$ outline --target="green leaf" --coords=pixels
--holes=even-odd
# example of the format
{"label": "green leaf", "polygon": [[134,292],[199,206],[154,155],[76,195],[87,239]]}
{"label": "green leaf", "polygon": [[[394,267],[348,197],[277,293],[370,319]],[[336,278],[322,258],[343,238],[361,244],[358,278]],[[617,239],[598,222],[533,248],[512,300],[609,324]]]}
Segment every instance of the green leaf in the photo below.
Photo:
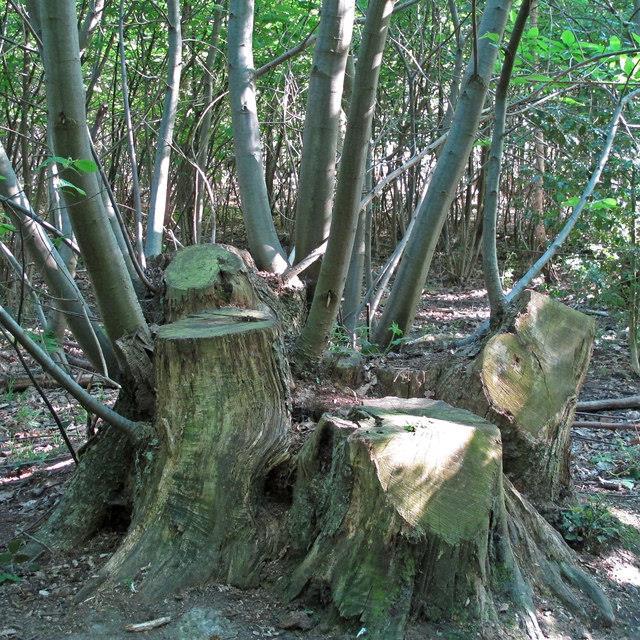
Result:
{"label": "green leaf", "polygon": [[15,232],[16,228],[12,225],[8,223],[0,223],[0,237],[1,237],[9,233]]}
{"label": "green leaf", "polygon": [[59,188],[64,191],[66,191],[85,197],[87,195],[85,191],[67,180],[60,178],[59,181]]}
{"label": "green leaf", "polygon": [[499,42],[500,38],[499,34],[492,32],[487,32],[481,36],[481,39],[487,39],[495,43]]}
{"label": "green leaf", "polygon": [[78,159],[73,161],[72,166],[80,173],[93,173],[97,171],[98,167],[96,163],[92,160],[84,159]]}
{"label": "green leaf", "polygon": [[63,168],[68,168],[72,165],[72,161],[70,158],[66,158],[58,156],[51,156],[46,159],[43,163],[36,168],[37,171],[50,166],[54,164],[58,164]]}
{"label": "green leaf", "polygon": [[562,34],[561,35],[561,39],[564,44],[569,47],[573,46],[576,41],[576,38],[572,31],[568,30],[564,30]]}
{"label": "green leaf", "polygon": [[540,32],[538,27],[533,27],[529,29],[528,29],[525,35],[530,38],[535,38],[539,36]]}
{"label": "green leaf", "polygon": [[619,37],[615,36],[611,36],[609,40],[609,48],[613,50],[619,50],[621,47],[621,41]]}
{"label": "green leaf", "polygon": [[21,578],[18,576],[12,573],[2,572],[0,572],[0,584],[1,584],[5,582],[20,582]]}

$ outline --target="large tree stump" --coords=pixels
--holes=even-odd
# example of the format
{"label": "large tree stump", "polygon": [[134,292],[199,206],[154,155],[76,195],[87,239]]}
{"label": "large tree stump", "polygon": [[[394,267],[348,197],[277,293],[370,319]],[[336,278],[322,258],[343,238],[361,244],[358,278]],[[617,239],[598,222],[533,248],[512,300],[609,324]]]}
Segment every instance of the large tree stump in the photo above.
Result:
{"label": "large tree stump", "polygon": [[[289,515],[294,567],[289,583],[289,596],[315,595],[336,609],[339,615],[368,628],[368,639],[401,640],[409,615],[435,620],[472,617],[497,622],[496,603],[504,599],[515,602],[523,625],[532,637],[541,637],[533,611],[531,588],[562,597],[564,602],[585,616],[590,602],[604,622],[611,623],[614,616],[607,601],[593,581],[576,567],[576,557],[545,521],[538,515],[507,481],[507,508],[502,473],[499,429],[482,418],[437,401],[388,398],[354,410],[347,419],[326,414],[300,454],[293,506]],[[533,567],[519,559],[539,564]]]}
{"label": "large tree stump", "polygon": [[435,397],[483,416],[499,427],[502,435],[504,470],[519,490],[540,504],[556,500],[567,492],[570,484],[570,437],[577,398],[588,368],[594,335],[594,320],[548,297],[528,290],[522,296],[502,325],[479,344],[451,355],[439,355],[429,370],[390,370],[378,372],[378,378],[383,384],[382,393],[391,393],[408,388],[431,392]]}
{"label": "large tree stump", "polygon": [[264,507],[263,491],[266,475],[288,456],[290,409],[288,402],[290,378],[276,321],[261,312],[227,308],[194,315],[160,328],[156,343],[156,378],[158,403],[156,416],[157,446],[144,454],[154,458],[141,479],[136,515],[126,539],[104,570],[103,577],[116,580],[132,576],[139,590],[152,597],[212,578],[239,586],[256,585],[266,551],[273,543],[274,518]]}
{"label": "large tree stump", "polygon": [[293,281],[283,287],[276,277],[268,282],[256,271],[254,263],[248,254],[230,246],[218,244],[204,244],[188,247],[179,251],[165,271],[166,292],[164,299],[165,321],[172,322],[203,310],[230,306],[234,307],[260,310],[270,314],[279,322],[285,335],[295,335],[301,328],[306,309],[304,289],[300,281]]}
{"label": "large tree stump", "polygon": [[260,302],[250,278],[248,268],[240,255],[232,252],[220,245],[205,244],[191,246],[179,251],[168,266],[164,275],[166,287],[164,300],[165,318],[168,323],[204,310],[228,306],[256,309]]}

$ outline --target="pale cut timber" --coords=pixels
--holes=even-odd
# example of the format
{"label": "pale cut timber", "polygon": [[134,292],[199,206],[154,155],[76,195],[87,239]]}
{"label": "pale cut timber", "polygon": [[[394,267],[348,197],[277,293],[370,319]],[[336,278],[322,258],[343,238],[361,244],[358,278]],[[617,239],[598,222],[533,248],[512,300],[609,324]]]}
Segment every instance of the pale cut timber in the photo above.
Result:
{"label": "pale cut timber", "polygon": [[212,579],[244,587],[256,585],[266,551],[274,542],[274,516],[263,509],[263,486],[268,472],[288,457],[290,410],[288,402],[290,378],[276,321],[259,311],[227,308],[194,315],[159,328],[155,351],[157,395],[156,428],[158,445],[139,457],[152,460],[138,479],[143,483],[128,536],[104,570],[102,578],[117,581],[128,576],[134,578],[138,591],[151,598]]}
{"label": "pale cut timber", "polygon": [[502,436],[504,470],[517,488],[538,504],[557,500],[569,491],[570,438],[577,398],[586,374],[591,354],[595,327],[593,319],[548,297],[532,291],[526,291],[512,307],[504,323],[483,341],[453,355],[437,354],[428,369],[377,370],[376,374],[383,393],[432,395],[453,405],[462,407],[485,417],[500,428]]}
{"label": "pale cut timber", "polygon": [[342,617],[366,628],[370,640],[402,640],[408,618],[415,616],[432,620],[475,618],[499,627],[497,612],[501,603],[513,603],[528,637],[543,638],[535,618],[532,591],[561,598],[575,613],[610,624],[613,620],[612,608],[596,584],[576,566],[577,558],[560,537],[502,475],[499,429],[484,419],[436,400],[385,398],[351,411],[347,418],[326,413],[299,455],[293,505],[289,513],[291,575],[288,586],[288,597],[320,595]]}

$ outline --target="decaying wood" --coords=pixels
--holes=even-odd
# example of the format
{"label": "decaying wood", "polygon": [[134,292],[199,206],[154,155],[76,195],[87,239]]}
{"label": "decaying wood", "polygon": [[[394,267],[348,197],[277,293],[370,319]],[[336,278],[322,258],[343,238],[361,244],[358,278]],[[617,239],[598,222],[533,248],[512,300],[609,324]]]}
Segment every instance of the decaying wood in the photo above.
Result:
{"label": "decaying wood", "polygon": [[582,401],[577,403],[576,410],[585,412],[598,411],[613,409],[635,409],[640,408],[640,395],[634,395],[621,398],[612,398],[589,401]]}
{"label": "decaying wood", "polygon": [[157,398],[156,422],[157,442],[143,454],[151,463],[138,481],[143,489],[140,502],[135,504],[134,517],[128,536],[106,567],[102,577],[116,581],[127,576],[139,576],[136,582],[139,591],[154,596],[211,579],[240,586],[256,586],[264,557],[274,542],[275,514],[264,509],[263,487],[268,473],[288,457],[290,416],[289,395],[289,373],[277,324],[269,315],[253,310],[226,308],[193,315],[159,328],[155,351]]}
{"label": "decaying wood", "polygon": [[129,632],[144,632],[152,630],[158,628],[167,624],[171,621],[171,617],[167,616],[140,623],[125,625],[124,629]]}
{"label": "decaying wood", "polygon": [[504,323],[478,345],[452,355],[440,357],[428,371],[406,368],[375,372],[384,393],[431,394],[437,398],[484,416],[499,427],[502,435],[504,468],[519,490],[537,502],[553,501],[566,492],[569,486],[570,433],[574,418],[577,396],[585,377],[591,353],[594,331],[594,320],[554,300],[532,291],[527,291],[519,300]]}
{"label": "decaying wood", "polygon": [[574,428],[584,428],[606,430],[615,431],[636,430],[636,431],[640,430],[640,423],[634,422],[614,422],[592,421],[576,421],[572,424]]}
{"label": "decaying wood", "polygon": [[249,278],[249,270],[241,257],[218,245],[205,244],[188,247],[178,252],[165,271],[166,291],[164,301],[165,318],[167,322],[173,322],[189,315],[203,310],[229,306],[241,308],[257,308],[260,302]]}
{"label": "decaying wood", "polygon": [[288,590],[289,596],[323,594],[341,616],[367,627],[367,637],[380,640],[403,639],[405,625],[411,615],[439,621],[470,615],[497,625],[501,602],[514,602],[530,637],[543,637],[535,620],[532,592],[556,596],[585,619],[596,614],[604,624],[613,622],[613,613],[607,599],[594,582],[578,568],[576,555],[502,474],[500,431],[483,418],[435,400],[386,398],[353,410],[347,418],[326,414],[299,455],[292,507],[288,515],[293,564]]}

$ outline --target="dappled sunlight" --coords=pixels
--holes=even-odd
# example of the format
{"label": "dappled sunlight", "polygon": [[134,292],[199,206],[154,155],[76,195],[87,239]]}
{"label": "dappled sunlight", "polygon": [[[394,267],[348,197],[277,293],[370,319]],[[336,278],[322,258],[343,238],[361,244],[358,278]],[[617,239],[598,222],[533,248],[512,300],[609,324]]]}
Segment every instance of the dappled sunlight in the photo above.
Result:
{"label": "dappled sunlight", "polygon": [[377,427],[368,439],[371,458],[376,467],[377,475],[383,489],[389,496],[397,511],[406,522],[424,532],[429,530],[436,531],[452,544],[473,537],[481,527],[491,509],[498,475],[501,471],[501,449],[489,424],[472,426],[445,420],[399,413],[385,413],[381,435],[376,435]]}

